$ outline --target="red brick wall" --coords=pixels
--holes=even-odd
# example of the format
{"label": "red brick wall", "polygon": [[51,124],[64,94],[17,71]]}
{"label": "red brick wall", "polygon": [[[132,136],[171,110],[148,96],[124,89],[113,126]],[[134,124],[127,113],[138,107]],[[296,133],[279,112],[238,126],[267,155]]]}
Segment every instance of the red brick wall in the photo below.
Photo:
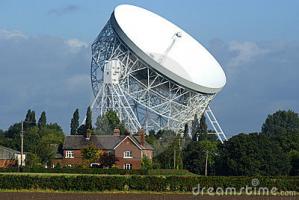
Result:
{"label": "red brick wall", "polygon": [[151,159],[153,158],[153,151],[151,150],[143,150],[143,155],[147,156],[150,160]]}
{"label": "red brick wall", "polygon": [[14,160],[0,160],[0,168],[6,168],[11,167],[15,165],[16,165],[16,161]]}
{"label": "red brick wall", "polygon": [[[55,165],[59,164],[58,163],[62,166],[66,166],[70,165],[73,166],[82,165],[83,163],[82,155],[81,154],[81,150],[64,150],[63,153],[63,158],[61,159],[56,159],[52,160],[52,163]],[[64,157],[66,156],[66,151],[73,151],[73,157],[75,158],[68,158]]]}
{"label": "red brick wall", "polygon": [[[132,164],[132,168],[135,169],[139,169],[141,166],[141,150],[128,138],[126,138],[115,150],[115,155],[117,160],[116,165],[119,168],[123,168],[123,165],[127,163],[130,164]],[[132,154],[133,158],[123,158],[123,155],[125,151],[132,151]]]}
{"label": "red brick wall", "polygon": [[[122,169],[124,164],[132,164],[132,168],[135,169],[140,169],[142,156],[145,155],[149,158],[152,159],[153,155],[153,151],[151,150],[142,150],[142,151],[128,138],[127,138],[115,149],[114,154],[117,160],[115,164],[116,167]],[[63,159],[56,159],[51,162],[55,165],[59,162],[61,166],[66,166],[70,165],[75,166],[82,165],[83,163],[83,159],[81,154],[81,150],[72,150],[73,152],[74,158],[65,158],[66,152],[68,150],[64,150],[63,155]],[[133,158],[123,158],[124,152],[126,151],[132,151],[132,154]]]}
{"label": "red brick wall", "polygon": [[[55,165],[59,164],[58,163],[62,166],[70,166],[68,165],[74,166],[83,165],[83,158],[81,152],[81,150],[64,150],[63,153],[63,158],[61,159],[56,159],[52,160],[52,163]],[[66,156],[66,151],[73,151],[73,158],[68,158],[64,157]],[[101,151],[106,152],[106,151],[101,150]]]}

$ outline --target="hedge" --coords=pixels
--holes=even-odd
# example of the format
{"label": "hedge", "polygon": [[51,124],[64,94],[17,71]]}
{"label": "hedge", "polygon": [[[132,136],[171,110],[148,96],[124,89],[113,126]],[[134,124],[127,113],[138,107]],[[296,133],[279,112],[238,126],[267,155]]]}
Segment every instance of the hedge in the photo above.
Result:
{"label": "hedge", "polygon": [[[22,172],[35,173],[58,173],[85,174],[99,174],[120,175],[195,175],[187,170],[165,169],[140,170],[136,169],[132,170],[128,170],[115,168],[106,169],[98,168],[46,168],[24,168],[23,167]],[[20,170],[17,168],[0,168],[0,172],[17,172]]]}
{"label": "hedge", "polygon": [[[175,191],[180,192],[191,192],[193,187],[195,187],[199,184],[201,188],[206,187],[211,187],[215,188],[220,187],[225,188],[230,187],[234,187],[238,190],[243,187],[247,186],[251,186],[252,177],[211,177],[189,176],[153,176],[149,175],[145,176],[139,175],[118,176],[88,175],[74,175],[70,176],[64,175],[57,175],[53,176],[45,174],[44,175],[36,174],[35,175],[29,174],[0,174],[0,189],[29,189],[27,190],[36,189],[48,190],[67,191],[109,191],[114,190],[125,191],[136,190],[142,191],[171,192]],[[258,187],[266,187],[271,188],[275,187],[282,191],[299,191],[299,177],[258,177],[260,183]]]}

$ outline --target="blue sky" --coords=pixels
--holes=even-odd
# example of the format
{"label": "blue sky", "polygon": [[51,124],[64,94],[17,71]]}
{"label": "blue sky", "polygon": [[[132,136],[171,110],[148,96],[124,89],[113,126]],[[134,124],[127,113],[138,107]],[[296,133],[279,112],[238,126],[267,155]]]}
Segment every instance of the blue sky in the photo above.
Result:
{"label": "blue sky", "polygon": [[299,25],[299,1],[288,0],[282,1],[259,0],[243,1],[232,0],[220,1],[97,1],[93,0],[85,1],[38,1],[30,0],[24,1],[0,0],[0,129],[7,129],[10,124],[23,118],[27,109],[32,108],[39,115],[41,111],[46,110],[49,121],[56,122],[62,125],[67,134],[69,130],[69,123],[73,110],[78,107],[83,115],[92,97],[89,76],[90,58],[91,54],[89,46],[107,21],[114,7],[119,4],[126,3],[141,6],[165,17],[183,28],[207,47],[222,65],[227,75],[228,80],[225,88],[215,99],[212,104],[214,111],[227,134],[232,135],[241,132],[259,131],[262,124],[267,115],[279,109],[291,109],[299,113],[298,75],[299,71]]}

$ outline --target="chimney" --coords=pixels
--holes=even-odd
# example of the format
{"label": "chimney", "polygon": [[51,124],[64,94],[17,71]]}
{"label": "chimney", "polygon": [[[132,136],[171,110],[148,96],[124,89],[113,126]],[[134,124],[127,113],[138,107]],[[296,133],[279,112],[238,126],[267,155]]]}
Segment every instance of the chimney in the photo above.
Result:
{"label": "chimney", "polygon": [[120,136],[120,129],[119,128],[115,128],[113,134],[115,136]]}
{"label": "chimney", "polygon": [[128,129],[125,129],[124,135],[128,136],[131,135],[131,134]]}
{"label": "chimney", "polygon": [[141,128],[140,130],[139,128],[138,134],[140,137],[140,143],[143,147],[144,146],[145,140],[145,133],[143,128]]}
{"label": "chimney", "polygon": [[92,130],[88,129],[87,129],[85,134],[85,138],[86,140],[90,140],[90,138],[92,134]]}

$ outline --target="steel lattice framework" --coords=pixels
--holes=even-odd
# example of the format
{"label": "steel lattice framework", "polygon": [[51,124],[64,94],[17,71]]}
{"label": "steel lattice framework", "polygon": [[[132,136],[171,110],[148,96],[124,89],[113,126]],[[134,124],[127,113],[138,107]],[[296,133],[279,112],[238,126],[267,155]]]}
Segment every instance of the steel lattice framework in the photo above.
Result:
{"label": "steel lattice framework", "polygon": [[[119,117],[130,131],[135,132],[142,127],[148,130],[170,129],[175,130],[182,130],[185,124],[191,122],[196,114],[200,117],[208,107],[209,102],[214,98],[215,94],[204,94],[193,91],[180,85],[169,79],[155,70],[130,50],[128,46],[124,44],[113,29],[110,20],[108,22],[98,36],[92,45],[91,80],[93,92],[96,97],[90,106],[100,115],[111,109],[117,112]],[[113,82],[105,80],[105,73],[113,73],[115,78]]]}

